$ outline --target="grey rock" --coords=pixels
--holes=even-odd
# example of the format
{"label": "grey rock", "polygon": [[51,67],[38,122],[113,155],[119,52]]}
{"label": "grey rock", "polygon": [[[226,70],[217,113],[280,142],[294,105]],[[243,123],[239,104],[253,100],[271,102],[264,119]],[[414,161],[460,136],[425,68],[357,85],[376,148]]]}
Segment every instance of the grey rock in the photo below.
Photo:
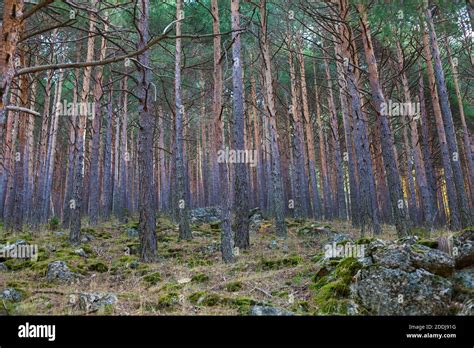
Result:
{"label": "grey rock", "polygon": [[91,234],[86,234],[81,237],[81,243],[86,243],[91,241],[95,239]]}
{"label": "grey rock", "polygon": [[69,282],[73,280],[76,276],[75,273],[72,272],[64,261],[55,261],[48,264],[48,270],[47,268],[46,278],[48,281]]}
{"label": "grey rock", "polygon": [[128,237],[133,237],[131,238],[139,237],[139,233],[138,230],[137,230],[133,228],[130,228],[126,230]]}
{"label": "grey rock", "polygon": [[275,307],[269,306],[267,306],[255,305],[251,307],[250,314],[256,316],[290,316],[294,315],[293,313],[283,309]]}
{"label": "grey rock", "polygon": [[453,279],[456,285],[463,287],[461,288],[470,289],[474,289],[474,267],[469,267],[471,268],[466,268],[458,271],[454,273]]}
{"label": "grey rock", "polygon": [[5,288],[0,294],[0,298],[6,301],[16,302],[20,302],[22,300],[23,296],[21,292],[16,289],[12,288]]}
{"label": "grey rock", "polygon": [[455,259],[455,265],[457,269],[468,267],[474,265],[474,229],[467,229],[462,232],[453,238],[453,250],[456,250],[453,254]]}
{"label": "grey rock", "polygon": [[457,314],[459,315],[470,316],[474,316],[474,299],[470,299],[463,303],[461,311]]}
{"label": "grey rock", "polygon": [[81,248],[79,249],[77,249],[73,252],[76,254],[82,257],[87,258],[87,255],[85,251]]}
{"label": "grey rock", "polygon": [[445,253],[439,250],[430,248],[426,246],[417,244],[405,244],[394,243],[378,249],[372,252],[372,257],[375,263],[387,268],[398,268],[407,272],[413,272],[415,269],[422,268],[430,272],[441,276],[448,277],[454,272],[454,261],[452,257]]}
{"label": "grey rock", "polygon": [[66,233],[61,231],[57,232],[55,232],[55,236],[60,237],[62,237],[66,235]]}
{"label": "grey rock", "polygon": [[194,224],[215,223],[219,221],[220,220],[221,212],[220,208],[216,207],[207,207],[203,208],[199,208],[193,209],[189,211],[190,222]]}
{"label": "grey rock", "polygon": [[3,262],[1,263],[0,264],[0,271],[8,271],[9,269]]}
{"label": "grey rock", "polygon": [[100,309],[101,307],[113,305],[118,301],[116,294],[110,293],[97,292],[95,293],[83,293],[79,294],[79,299],[78,303],[81,310],[88,311],[95,311]]}
{"label": "grey rock", "polygon": [[254,234],[258,232],[260,228],[264,221],[263,215],[259,207],[256,208],[254,208],[250,211],[249,218],[250,222],[249,223],[249,232],[250,234]]}
{"label": "grey rock", "polygon": [[417,269],[411,272],[398,268],[388,268],[377,265],[372,266],[359,270],[355,277],[355,281],[351,285],[351,297],[357,303],[373,314],[380,315],[445,315],[449,314],[449,306],[453,292],[453,285],[449,280],[429,272],[423,269]]}

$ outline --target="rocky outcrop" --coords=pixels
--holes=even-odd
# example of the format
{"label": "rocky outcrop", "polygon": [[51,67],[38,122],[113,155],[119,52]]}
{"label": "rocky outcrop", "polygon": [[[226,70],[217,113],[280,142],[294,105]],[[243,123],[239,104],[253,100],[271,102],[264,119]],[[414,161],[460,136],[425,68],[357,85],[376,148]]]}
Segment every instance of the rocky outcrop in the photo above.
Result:
{"label": "rocky outcrop", "polygon": [[250,311],[250,315],[259,316],[289,316],[293,315],[293,313],[280,308],[269,306],[265,306],[255,305],[251,307]]}
{"label": "rocky outcrop", "polygon": [[189,213],[190,222],[193,224],[216,223],[220,220],[221,212],[220,208],[216,207],[206,207],[204,208],[198,208],[190,210]]}
{"label": "rocky outcrop", "polygon": [[55,261],[48,264],[48,267],[46,275],[46,279],[51,282],[55,281],[60,282],[70,282],[74,280],[76,276],[76,274],[72,272],[64,261]]}
{"label": "rocky outcrop", "polygon": [[[315,294],[314,299],[322,314],[377,315],[448,315],[453,313],[454,304],[458,303],[459,314],[468,313],[473,306],[466,302],[470,296],[457,298],[458,293],[471,294],[474,281],[472,268],[467,268],[460,271],[455,270],[456,259],[447,253],[440,250],[419,244],[417,237],[407,237],[394,242],[375,239],[371,240],[358,240],[356,244],[364,244],[365,254],[358,258],[330,258],[324,257],[316,258],[319,268],[315,276]],[[463,291],[457,291],[460,287]]]}

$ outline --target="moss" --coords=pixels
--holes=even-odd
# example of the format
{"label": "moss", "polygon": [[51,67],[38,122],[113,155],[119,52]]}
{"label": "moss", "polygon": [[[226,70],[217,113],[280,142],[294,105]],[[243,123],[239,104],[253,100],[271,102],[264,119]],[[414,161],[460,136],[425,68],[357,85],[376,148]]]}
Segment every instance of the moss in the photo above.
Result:
{"label": "moss", "polygon": [[179,294],[175,292],[171,292],[163,295],[158,299],[158,307],[161,309],[170,308],[172,307],[179,302]]}
{"label": "moss", "polygon": [[350,293],[350,284],[357,271],[363,267],[357,259],[353,258],[346,258],[344,259],[338,260],[338,264],[333,271],[323,276],[315,277],[315,284],[311,287],[314,291],[315,294],[313,300],[318,309],[318,314],[347,315],[347,311],[349,302],[348,297]]}
{"label": "moss", "polygon": [[109,270],[108,266],[103,263],[104,262],[96,261],[98,262],[94,262],[88,265],[88,269],[89,271],[103,273],[108,271]]}
{"label": "moss", "polygon": [[114,313],[114,306],[111,304],[107,304],[102,306],[98,309],[98,315],[113,315]]}
{"label": "moss", "polygon": [[212,264],[212,260],[211,262],[210,260],[201,258],[194,257],[189,259],[186,262],[189,267],[192,268],[200,266],[208,266]]}
{"label": "moss", "polygon": [[289,256],[289,257],[276,260],[273,260],[262,258],[259,265],[259,269],[264,270],[272,270],[284,268],[289,267],[296,266],[302,262],[304,260],[299,256]]}
{"label": "moss", "polygon": [[236,282],[231,282],[226,284],[225,287],[225,289],[229,292],[235,292],[240,290],[243,288],[243,284],[239,281],[234,281]]}
{"label": "moss", "polygon": [[423,240],[418,241],[418,245],[419,244],[432,248],[436,249],[438,246],[438,241],[436,240],[423,239]]}
{"label": "moss", "polygon": [[360,245],[369,244],[375,240],[375,238],[370,238],[364,237],[366,238],[361,238],[356,241],[355,243],[356,245]]}
{"label": "moss", "polygon": [[17,271],[32,267],[34,264],[34,262],[30,260],[25,259],[21,259],[13,258],[12,259],[8,259],[4,261],[4,265],[8,267],[9,269],[13,271]]}
{"label": "moss", "polygon": [[199,273],[201,274],[194,275],[191,279],[192,282],[201,283],[205,282],[209,280],[209,277],[203,273]]}
{"label": "moss", "polygon": [[224,298],[223,300],[219,295],[215,294],[208,294],[204,292],[198,292],[191,294],[188,298],[188,299],[192,304],[199,305],[208,306],[210,307],[215,306],[221,303],[226,302]]}
{"label": "moss", "polygon": [[161,281],[162,279],[162,277],[160,273],[158,272],[154,272],[143,277],[143,280],[150,285],[155,285]]}

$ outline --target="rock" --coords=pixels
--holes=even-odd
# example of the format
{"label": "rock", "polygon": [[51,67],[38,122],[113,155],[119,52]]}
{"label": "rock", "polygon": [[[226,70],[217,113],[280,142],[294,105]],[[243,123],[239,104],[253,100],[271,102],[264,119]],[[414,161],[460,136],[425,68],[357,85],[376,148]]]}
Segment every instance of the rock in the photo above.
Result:
{"label": "rock", "polygon": [[93,236],[89,234],[86,234],[81,237],[81,243],[86,243],[91,241],[95,239]]}
{"label": "rock", "polygon": [[114,305],[118,300],[116,295],[112,293],[95,292],[97,293],[83,293],[79,294],[78,299],[78,304],[80,309],[88,312],[93,311],[98,311],[101,307],[110,306]]}
{"label": "rock", "polygon": [[462,232],[453,238],[453,255],[455,259],[455,265],[457,269],[468,267],[474,265],[474,229],[467,229]]}
{"label": "rock", "polygon": [[403,243],[405,244],[394,243],[377,249],[372,252],[372,257],[375,263],[387,268],[397,268],[406,272],[413,272],[415,269],[422,268],[430,272],[441,276],[448,277],[454,272],[454,259],[447,254],[439,250],[430,248],[426,246],[418,244],[413,244]]}
{"label": "rock", "polygon": [[66,235],[65,232],[59,231],[60,232],[55,232],[55,236],[60,237],[62,237]]}
{"label": "rock", "polygon": [[290,316],[294,315],[293,313],[280,308],[269,306],[265,306],[255,305],[253,306],[252,306],[250,311],[250,315],[259,316]]}
{"label": "rock", "polygon": [[131,238],[138,237],[139,237],[139,233],[138,230],[137,230],[133,228],[130,228],[126,230],[128,237],[133,237]]}
{"label": "rock", "polygon": [[185,284],[191,282],[191,278],[181,278],[177,280],[178,284]]}
{"label": "rock", "polygon": [[473,289],[474,292],[474,267],[471,267],[455,272],[453,277],[455,284],[467,289]]}
{"label": "rock", "polygon": [[457,314],[459,315],[472,316],[474,315],[474,299],[470,299],[463,303],[461,311]]}
{"label": "rock", "polygon": [[4,263],[0,263],[0,271],[8,271],[9,269]]}
{"label": "rock", "polygon": [[0,293],[0,298],[6,301],[16,302],[20,302],[22,300],[23,296],[21,292],[13,288],[7,288]]}
{"label": "rock", "polygon": [[264,221],[262,213],[260,209],[261,208],[256,207],[251,210],[249,214],[249,221],[250,219],[249,228],[249,232],[250,234],[254,234],[258,232],[260,228]]}
{"label": "rock", "polygon": [[272,240],[270,244],[269,243],[268,248],[274,250],[279,248],[278,241],[276,240]]}
{"label": "rock", "polygon": [[409,272],[401,268],[388,268],[377,264],[360,270],[356,275],[355,282],[351,284],[351,297],[359,304],[372,314],[381,315],[445,315],[449,314],[449,306],[453,291],[453,285],[449,280],[429,272],[424,269],[419,268]]}
{"label": "rock", "polygon": [[132,269],[137,269],[140,265],[140,263],[138,261],[134,260],[129,264],[129,268]]}
{"label": "rock", "polygon": [[74,253],[82,257],[87,258],[87,253],[86,255],[85,251],[82,248],[74,250]]}
{"label": "rock", "polygon": [[69,268],[65,262],[63,261],[55,261],[48,264],[48,267],[46,275],[46,279],[49,281],[70,282],[71,281],[76,277],[75,273],[71,272]]}
{"label": "rock", "polygon": [[211,243],[213,244],[205,245],[204,245],[198,248],[198,252],[199,252],[206,255],[212,255],[215,253],[220,251],[221,250],[221,246],[220,243]]}
{"label": "rock", "polygon": [[216,207],[207,207],[203,208],[199,208],[193,209],[189,211],[190,222],[194,224],[215,223],[219,221],[220,220],[221,212],[220,208]]}

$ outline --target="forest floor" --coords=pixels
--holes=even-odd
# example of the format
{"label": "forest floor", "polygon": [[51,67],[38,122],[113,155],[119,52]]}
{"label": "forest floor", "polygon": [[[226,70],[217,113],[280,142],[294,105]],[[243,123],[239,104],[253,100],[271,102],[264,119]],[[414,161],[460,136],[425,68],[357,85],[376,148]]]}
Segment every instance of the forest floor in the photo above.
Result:
{"label": "forest floor", "polygon": [[[234,264],[226,264],[221,260],[220,247],[220,231],[207,224],[193,227],[193,239],[189,241],[178,241],[178,228],[167,219],[159,218],[157,231],[160,262],[150,264],[139,263],[137,253],[139,244],[138,237],[129,235],[129,231],[135,232],[136,222],[121,224],[116,221],[103,224],[95,228],[83,228],[83,234],[92,237],[90,241],[74,247],[68,243],[68,235],[60,230],[18,235],[4,234],[0,244],[13,243],[21,238],[29,244],[38,244],[39,256],[37,262],[11,259],[4,262],[9,271],[0,271],[0,284],[4,287],[17,289],[23,294],[22,300],[15,303],[0,303],[0,311],[16,315],[42,314],[47,315],[73,315],[90,314],[123,315],[247,315],[252,305],[267,305],[297,314],[318,314],[318,308],[314,301],[313,278],[318,266],[316,260],[324,248],[324,239],[319,239],[312,233],[305,233],[320,228],[349,234],[356,239],[360,234],[347,222],[287,221],[289,226],[287,242],[277,241],[271,222],[265,220],[257,232],[251,235],[251,246],[249,250],[241,251]],[[59,260],[65,261],[71,270],[78,275],[71,283],[50,282],[45,278],[49,263]],[[78,305],[77,297],[84,293],[112,293],[118,298],[114,304],[91,309]],[[387,225],[381,239],[396,239],[395,230]]]}

